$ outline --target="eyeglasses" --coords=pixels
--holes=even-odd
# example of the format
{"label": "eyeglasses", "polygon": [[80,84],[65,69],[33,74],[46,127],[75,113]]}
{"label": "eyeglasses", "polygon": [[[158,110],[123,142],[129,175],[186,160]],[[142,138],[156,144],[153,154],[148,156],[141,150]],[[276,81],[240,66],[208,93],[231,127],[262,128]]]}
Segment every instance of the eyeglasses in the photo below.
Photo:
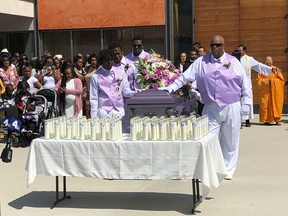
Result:
{"label": "eyeglasses", "polygon": [[27,60],[29,58],[23,57],[22,60]]}
{"label": "eyeglasses", "polygon": [[142,47],[142,45],[140,44],[133,44],[132,46],[136,48],[138,47]]}
{"label": "eyeglasses", "polygon": [[222,46],[224,44],[218,43],[212,43],[211,42],[210,47],[212,47],[216,46],[218,48]]}

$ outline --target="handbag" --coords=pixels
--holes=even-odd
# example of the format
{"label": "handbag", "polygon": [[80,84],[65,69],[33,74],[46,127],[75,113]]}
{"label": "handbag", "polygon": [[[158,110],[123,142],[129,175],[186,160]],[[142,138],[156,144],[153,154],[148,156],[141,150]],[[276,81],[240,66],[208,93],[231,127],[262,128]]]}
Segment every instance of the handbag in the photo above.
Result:
{"label": "handbag", "polygon": [[12,157],[13,153],[12,147],[10,143],[7,143],[1,154],[1,158],[3,162],[8,163],[12,161]]}

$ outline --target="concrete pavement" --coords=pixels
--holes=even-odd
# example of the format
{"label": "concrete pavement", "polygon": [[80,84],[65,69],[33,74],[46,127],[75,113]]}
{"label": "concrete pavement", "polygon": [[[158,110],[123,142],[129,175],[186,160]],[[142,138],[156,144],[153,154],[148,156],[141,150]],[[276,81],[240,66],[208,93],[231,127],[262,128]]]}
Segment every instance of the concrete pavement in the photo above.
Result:
{"label": "concrete pavement", "polygon": [[[8,164],[0,162],[0,188],[1,216],[52,216],[79,216],[117,216],[154,216],[163,215],[167,216],[190,215],[192,205],[191,186],[191,181],[185,180],[112,180],[101,180],[90,178],[67,178],[67,190],[72,199],[66,200],[51,210],[50,205],[55,201],[55,178],[50,176],[38,175],[33,183],[27,189],[26,182],[27,173],[24,169],[29,148],[13,148],[13,162]],[[210,191],[208,198],[199,205],[196,210],[196,215],[207,216],[264,216],[268,215],[279,216],[287,215],[288,207],[288,116],[283,116],[282,126],[265,126],[258,123],[258,115],[255,115],[251,128],[242,127],[238,166],[232,181],[224,180],[219,187]],[[1,152],[5,144],[0,144]]]}

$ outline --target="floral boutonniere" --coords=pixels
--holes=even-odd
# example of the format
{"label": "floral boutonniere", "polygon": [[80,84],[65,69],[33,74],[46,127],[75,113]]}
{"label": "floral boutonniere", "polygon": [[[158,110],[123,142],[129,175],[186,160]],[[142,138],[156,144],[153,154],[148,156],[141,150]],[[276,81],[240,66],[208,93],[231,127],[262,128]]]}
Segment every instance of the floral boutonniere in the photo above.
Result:
{"label": "floral boutonniere", "polygon": [[231,63],[232,62],[229,61],[225,62],[224,67],[227,69],[229,69],[231,65]]}
{"label": "floral boutonniere", "polygon": [[120,85],[123,79],[122,77],[119,77],[117,80],[118,85]]}
{"label": "floral boutonniere", "polygon": [[125,73],[127,73],[127,72],[129,68],[130,67],[128,63],[127,63],[124,68]]}

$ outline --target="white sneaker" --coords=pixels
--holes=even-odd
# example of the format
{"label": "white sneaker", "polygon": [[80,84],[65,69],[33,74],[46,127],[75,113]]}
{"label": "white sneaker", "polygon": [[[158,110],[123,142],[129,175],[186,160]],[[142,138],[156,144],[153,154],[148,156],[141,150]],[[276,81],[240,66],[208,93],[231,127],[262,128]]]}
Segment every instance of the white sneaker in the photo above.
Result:
{"label": "white sneaker", "polygon": [[228,180],[232,180],[233,178],[233,176],[232,175],[228,175],[223,179]]}

